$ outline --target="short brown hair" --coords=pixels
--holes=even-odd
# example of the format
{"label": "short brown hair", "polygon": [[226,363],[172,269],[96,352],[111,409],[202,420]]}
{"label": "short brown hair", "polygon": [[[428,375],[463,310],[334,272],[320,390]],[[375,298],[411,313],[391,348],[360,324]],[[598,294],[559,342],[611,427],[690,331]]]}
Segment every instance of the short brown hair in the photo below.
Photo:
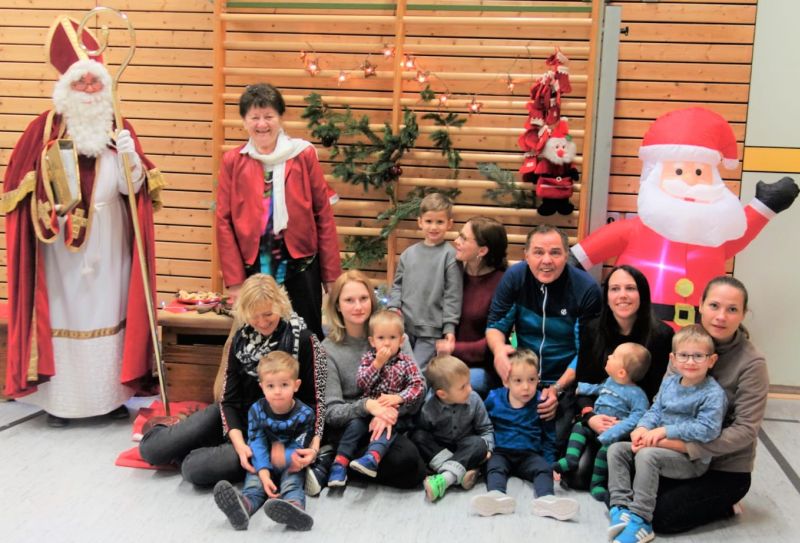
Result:
{"label": "short brown hair", "polygon": [[261,108],[272,107],[281,117],[285,112],[285,102],[279,90],[275,87],[269,84],[263,83],[248,85],[240,97],[239,104],[239,113],[243,119],[252,108]]}
{"label": "short brown hair", "polygon": [[534,368],[538,373],[539,367],[539,360],[537,355],[530,349],[519,349],[509,354],[508,356],[511,367],[518,365],[524,364]]}
{"label": "short brown hair", "polygon": [[239,318],[249,323],[252,319],[257,308],[264,303],[272,303],[272,310],[285,320],[292,315],[292,307],[287,294],[283,287],[279,286],[271,275],[258,273],[251,276],[243,283],[234,305],[234,311]]}
{"label": "short brown hair", "polygon": [[672,340],[672,351],[677,352],[678,346],[684,343],[691,342],[695,342],[705,344],[709,351],[707,354],[714,354],[715,350],[714,341],[712,337],[700,324],[693,324],[682,328],[675,333]]}
{"label": "short brown hair", "polygon": [[421,217],[425,213],[433,211],[445,211],[448,218],[452,218],[452,212],[453,204],[451,199],[446,195],[438,192],[434,192],[425,196],[420,202],[419,217]]}
{"label": "short brown hair", "polygon": [[553,232],[557,233],[560,236],[564,250],[569,253],[569,239],[566,233],[557,227],[549,224],[541,224],[538,225],[528,233],[526,240],[525,251],[529,250],[533,236],[538,235],[544,235]]}
{"label": "short brown hair", "polygon": [[386,310],[381,310],[374,313],[369,320],[369,335],[372,336],[376,327],[384,324],[391,325],[395,325],[402,335],[404,332],[404,324],[403,317],[394,311]]}
{"label": "short brown hair", "polygon": [[638,381],[644,377],[650,367],[651,359],[651,354],[647,348],[637,343],[632,342],[628,342],[619,345],[619,347],[625,347],[624,355],[621,357],[622,365],[632,381]]}
{"label": "short brown hair", "polygon": [[260,359],[257,369],[259,381],[261,381],[265,375],[286,371],[290,373],[293,379],[297,379],[299,375],[299,362],[291,355],[283,351],[272,351],[264,357]]}
{"label": "short brown hair", "polygon": [[454,377],[467,377],[471,374],[469,368],[463,361],[456,357],[451,355],[439,355],[431,359],[425,372],[426,378],[431,388],[435,390],[447,390],[453,383]]}

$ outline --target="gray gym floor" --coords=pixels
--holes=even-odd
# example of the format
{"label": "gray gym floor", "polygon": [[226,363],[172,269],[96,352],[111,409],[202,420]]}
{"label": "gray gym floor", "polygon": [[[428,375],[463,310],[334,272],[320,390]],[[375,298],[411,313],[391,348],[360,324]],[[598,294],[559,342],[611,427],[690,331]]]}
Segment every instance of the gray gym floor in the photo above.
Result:
{"label": "gray gym floor", "polygon": [[[43,412],[22,402],[2,402],[0,408],[0,540],[6,543],[43,541],[52,542],[173,542],[264,541],[277,535],[281,541],[347,542],[418,541],[422,542],[517,541],[573,542],[605,541],[606,509],[583,492],[559,491],[578,499],[582,509],[574,521],[563,522],[537,517],[530,512],[531,487],[513,478],[508,491],[519,500],[516,514],[482,519],[468,513],[469,497],[486,490],[481,482],[472,491],[452,490],[438,504],[425,503],[423,491],[402,491],[354,482],[343,492],[309,499],[307,508],[316,521],[311,533],[288,532],[259,512],[252,520],[248,532],[234,532],[216,506],[209,490],[199,490],[183,482],[178,472],[165,472],[117,467],[113,463],[120,452],[131,447],[131,423],[100,418],[75,422],[65,430],[48,428]],[[657,539],[679,542],[787,542],[800,540],[800,400],[770,398],[760,440],[753,485],[743,503],[744,513],[728,521],[717,523],[682,536],[661,537]],[[128,404],[132,411],[149,404],[152,399],[134,399]]]}

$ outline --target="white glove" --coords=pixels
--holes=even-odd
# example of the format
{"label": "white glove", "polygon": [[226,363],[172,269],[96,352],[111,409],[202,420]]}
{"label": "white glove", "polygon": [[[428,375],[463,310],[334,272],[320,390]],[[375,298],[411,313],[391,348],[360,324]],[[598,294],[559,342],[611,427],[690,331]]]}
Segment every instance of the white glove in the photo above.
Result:
{"label": "white glove", "polygon": [[124,164],[122,156],[127,154],[132,180],[135,182],[141,179],[143,173],[141,161],[136,151],[134,141],[128,129],[122,129],[117,132],[116,137],[116,147],[118,155],[120,170],[122,170]]}

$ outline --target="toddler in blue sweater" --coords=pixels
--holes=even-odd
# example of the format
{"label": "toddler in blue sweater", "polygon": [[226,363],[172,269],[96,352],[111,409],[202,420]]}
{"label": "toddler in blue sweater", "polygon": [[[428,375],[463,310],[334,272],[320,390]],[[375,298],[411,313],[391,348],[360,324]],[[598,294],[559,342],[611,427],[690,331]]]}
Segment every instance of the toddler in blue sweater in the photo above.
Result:
{"label": "toddler in blue sweater", "polygon": [[629,342],[620,344],[609,356],[605,366],[608,379],[601,384],[578,383],[577,394],[591,396],[596,395],[593,411],[598,414],[612,417],[618,420],[614,425],[598,434],[591,428],[579,421],[573,426],[569,439],[565,456],[552,465],[555,472],[564,473],[575,470],[588,441],[595,440],[601,444],[595,458],[590,486],[590,494],[599,501],[608,502],[609,496],[606,486],[608,475],[607,463],[606,459],[608,447],[615,442],[628,439],[630,434],[650,406],[646,393],[634,383],[642,378],[649,369],[651,356],[646,347],[636,343]]}
{"label": "toddler in blue sweater", "polygon": [[707,374],[717,360],[712,337],[699,325],[691,325],[680,330],[673,337],[673,351],[670,355],[670,365],[675,374],[667,373],[651,407],[640,420],[637,427],[631,434],[631,442],[619,442],[612,445],[608,451],[610,506],[609,539],[619,543],[644,543],[653,539],[652,516],[655,507],[660,476],[676,479],[689,479],[698,477],[708,470],[711,458],[691,459],[686,453],[685,442],[708,443],[719,436],[727,406],[727,399],[724,391],[716,381]]}
{"label": "toddler in blue sweater", "polygon": [[555,497],[552,464],[556,458],[556,437],[554,421],[544,421],[539,416],[537,407],[541,400],[537,387],[538,383],[538,358],[531,350],[522,349],[509,355],[510,369],[507,387],[492,390],[484,403],[495,430],[495,448],[487,464],[487,494],[476,496],[471,501],[472,510],[482,516],[514,513],[516,500],[506,494],[507,480],[511,474],[533,482],[535,497],[532,506],[533,514],[564,520],[572,518],[579,511],[579,503],[569,498]]}

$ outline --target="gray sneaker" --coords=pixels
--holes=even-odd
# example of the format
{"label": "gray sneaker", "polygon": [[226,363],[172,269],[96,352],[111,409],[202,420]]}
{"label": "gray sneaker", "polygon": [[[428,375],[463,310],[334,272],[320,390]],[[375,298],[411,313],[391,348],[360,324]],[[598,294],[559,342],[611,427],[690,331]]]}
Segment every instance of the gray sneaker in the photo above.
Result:
{"label": "gray sneaker", "polygon": [[515,498],[509,496],[504,493],[497,490],[493,490],[488,493],[476,496],[471,499],[470,504],[472,511],[481,516],[490,516],[498,514],[510,514],[515,511],[516,503]]}
{"label": "gray sneaker", "polygon": [[244,500],[246,499],[227,481],[223,480],[218,482],[215,486],[213,492],[215,501],[217,505],[227,517],[232,526],[236,530],[247,530],[249,523],[250,514]]}
{"label": "gray sneaker", "polygon": [[267,517],[280,524],[284,524],[289,528],[300,531],[307,531],[311,529],[313,525],[313,518],[300,507],[294,503],[289,501],[278,499],[269,499],[264,506],[264,511]]}

